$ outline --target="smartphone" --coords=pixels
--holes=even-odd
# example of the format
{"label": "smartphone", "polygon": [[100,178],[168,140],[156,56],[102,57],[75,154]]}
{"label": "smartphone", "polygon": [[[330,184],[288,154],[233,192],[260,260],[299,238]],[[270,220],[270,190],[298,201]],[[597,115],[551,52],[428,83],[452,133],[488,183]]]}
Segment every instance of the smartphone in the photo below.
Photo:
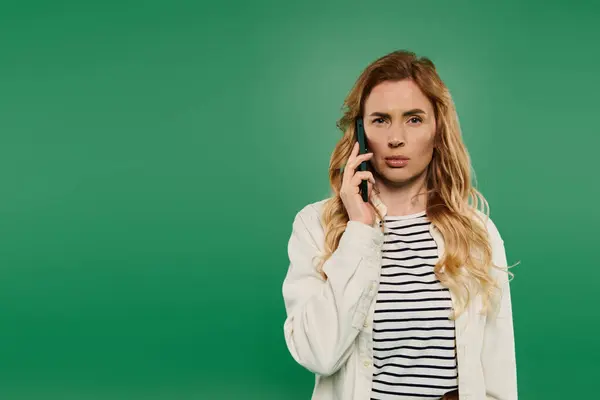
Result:
{"label": "smartphone", "polygon": [[[364,154],[368,152],[366,145],[366,140],[363,119],[360,117],[356,119],[355,126],[355,130],[357,138],[359,145],[359,154]],[[359,187],[362,198],[364,202],[369,202],[368,185],[368,180],[362,180]],[[367,161],[364,161],[359,164],[358,171],[368,171]]]}

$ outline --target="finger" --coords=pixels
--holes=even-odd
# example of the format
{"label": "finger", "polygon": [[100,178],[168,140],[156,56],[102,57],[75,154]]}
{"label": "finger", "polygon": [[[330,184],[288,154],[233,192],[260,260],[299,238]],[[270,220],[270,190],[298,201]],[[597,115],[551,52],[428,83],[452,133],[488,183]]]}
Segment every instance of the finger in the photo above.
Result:
{"label": "finger", "polygon": [[371,159],[373,155],[372,151],[368,153],[361,154],[357,156],[353,159],[354,160],[348,162],[346,168],[350,168],[350,169],[354,170],[358,167],[361,162]]}
{"label": "finger", "polygon": [[355,171],[352,176],[348,176],[346,181],[342,186],[341,190],[349,194],[355,194],[359,192],[359,185],[362,180],[369,180],[373,179],[371,171]]}
{"label": "finger", "polygon": [[359,147],[358,142],[355,142],[355,143],[351,152],[351,153],[346,162],[343,173],[342,180],[343,183],[349,182],[354,172],[352,166],[351,168],[351,163],[355,158],[359,151]]}
{"label": "finger", "polygon": [[352,161],[356,156],[358,153],[360,149],[358,145],[358,142],[354,142],[354,145],[352,145],[352,150],[346,161],[347,162]]}
{"label": "finger", "polygon": [[376,182],[375,181],[372,172],[368,171],[357,171],[353,177],[350,182],[352,187],[353,186],[357,186],[364,180],[366,180],[372,183]]}
{"label": "finger", "polygon": [[362,180],[367,180],[373,182],[374,182],[374,176],[372,172],[370,171],[358,171],[355,173],[355,177],[359,177],[361,181]]}

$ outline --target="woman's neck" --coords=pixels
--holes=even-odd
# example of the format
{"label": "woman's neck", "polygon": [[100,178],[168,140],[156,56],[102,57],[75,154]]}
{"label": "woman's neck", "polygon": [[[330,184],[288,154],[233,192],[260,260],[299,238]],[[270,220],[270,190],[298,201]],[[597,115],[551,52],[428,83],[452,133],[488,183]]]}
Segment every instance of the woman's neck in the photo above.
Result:
{"label": "woman's neck", "polygon": [[426,210],[427,204],[426,186],[425,176],[418,179],[402,184],[396,184],[384,183],[385,180],[380,177],[379,181],[376,185],[380,199],[386,205],[387,211],[387,215],[392,216],[401,216],[414,214]]}

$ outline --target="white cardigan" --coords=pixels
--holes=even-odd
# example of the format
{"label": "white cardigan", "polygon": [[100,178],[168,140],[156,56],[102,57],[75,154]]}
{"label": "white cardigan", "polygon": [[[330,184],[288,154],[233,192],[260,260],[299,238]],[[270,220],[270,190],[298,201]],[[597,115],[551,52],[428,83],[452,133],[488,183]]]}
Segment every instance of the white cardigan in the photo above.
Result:
{"label": "white cardigan", "polygon": [[[287,316],[284,325],[284,335],[288,349],[295,361],[315,374],[315,384],[311,400],[366,400],[370,398],[373,368],[372,326],[381,262],[381,248],[384,236],[379,226],[379,217],[371,227],[361,222],[349,221],[340,241],[338,248],[324,265],[324,271],[329,278],[325,281],[317,272],[313,258],[323,252],[324,232],[319,219],[325,199],[306,206],[295,215],[288,245],[289,267],[282,289]],[[479,294],[467,309],[455,322],[459,395],[461,400],[517,400],[517,380],[510,290],[507,273],[491,268],[491,274],[499,281],[502,292],[499,307],[492,316],[479,315],[482,304]],[[503,240],[491,219],[487,219],[487,227],[491,240],[494,264],[505,267],[507,263]],[[430,231],[438,246],[440,259],[444,250],[444,243],[440,231],[431,223]],[[387,208],[374,192],[373,203],[385,218]],[[457,301],[451,292],[452,302]]]}

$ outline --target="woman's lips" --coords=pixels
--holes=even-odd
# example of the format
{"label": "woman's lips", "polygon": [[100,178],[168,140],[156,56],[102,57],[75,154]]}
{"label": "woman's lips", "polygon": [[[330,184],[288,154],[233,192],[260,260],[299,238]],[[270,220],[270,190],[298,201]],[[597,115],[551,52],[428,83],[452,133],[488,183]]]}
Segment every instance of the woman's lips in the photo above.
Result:
{"label": "woman's lips", "polygon": [[407,165],[409,160],[407,159],[385,159],[386,164],[391,167],[403,167]]}

